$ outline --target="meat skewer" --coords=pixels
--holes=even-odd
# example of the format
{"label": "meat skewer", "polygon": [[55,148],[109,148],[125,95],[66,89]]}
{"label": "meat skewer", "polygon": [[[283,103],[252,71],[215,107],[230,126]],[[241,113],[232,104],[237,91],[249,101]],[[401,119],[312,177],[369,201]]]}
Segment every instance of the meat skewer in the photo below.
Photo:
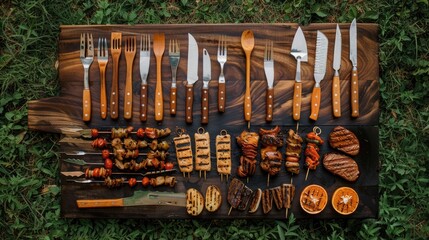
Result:
{"label": "meat skewer", "polygon": [[120,138],[127,137],[131,134],[136,134],[140,138],[147,137],[151,139],[159,138],[167,136],[172,132],[169,128],[162,129],[150,128],[151,127],[144,128],[140,128],[136,131],[132,131],[135,129],[131,126],[124,128],[112,128],[111,131],[102,131],[94,128],[92,129],[61,129],[65,132],[70,133],[69,135],[78,133],[80,137],[85,138],[96,138],[100,134],[111,134],[111,138],[119,137]]}
{"label": "meat skewer", "polygon": [[185,133],[183,129],[178,129],[178,131],[177,132],[179,136],[173,138],[176,150],[176,156],[180,171],[182,172],[184,177],[185,177],[185,173],[187,173],[189,179],[190,175],[190,174],[193,170],[193,156],[191,144],[191,140],[189,135]]}
{"label": "meat skewer", "polygon": [[310,169],[315,171],[317,167],[320,163],[320,157],[319,153],[320,149],[319,146],[323,144],[324,140],[318,135],[321,134],[321,129],[318,127],[314,127],[312,132],[308,133],[306,137],[307,146],[306,147],[305,153],[306,159],[305,157],[305,162],[307,169],[305,180],[307,180],[308,174]]}
{"label": "meat skewer", "polygon": [[223,181],[223,177],[225,174],[226,178],[226,182],[228,182],[228,177],[231,173],[231,165],[232,167],[231,158],[231,137],[227,132],[226,130],[222,130],[219,135],[216,136],[216,150],[217,166],[217,170],[221,177],[221,182]]}
{"label": "meat skewer", "polygon": [[66,181],[72,181],[78,183],[84,184],[93,183],[104,183],[107,187],[112,188],[121,186],[123,184],[128,184],[132,187],[134,187],[137,183],[141,183],[146,187],[150,185],[154,187],[165,185],[165,186],[174,187],[176,183],[176,178],[173,176],[157,176],[159,177],[150,178],[146,177],[140,180],[133,178],[125,179],[127,178],[115,178],[113,179],[109,177],[107,177],[103,180],[83,179],[69,179]]}
{"label": "meat skewer", "polygon": [[[161,170],[142,173],[143,172],[116,172],[106,171],[109,170],[104,168],[102,171],[101,168],[98,168],[98,174],[94,175],[94,171],[96,168],[92,169],[86,169],[85,172],[81,171],[79,171],[61,172],[62,175],[69,177],[81,177],[85,176],[86,178],[90,178],[94,177],[98,178],[103,178],[112,175],[126,175],[141,176],[141,177],[159,174],[174,172],[177,170],[175,169]],[[109,173],[104,173],[102,172],[108,172]],[[101,174],[99,173],[101,172],[103,173]]]}
{"label": "meat skewer", "polygon": [[199,171],[199,175],[201,179],[201,172],[204,172],[204,178],[206,181],[206,172],[211,170],[210,144],[210,137],[208,132],[205,132],[204,128],[200,127],[198,130],[198,132],[194,134],[195,142],[195,170]]}
{"label": "meat skewer", "polygon": [[[300,164],[299,164],[301,157],[303,139],[299,136],[298,131],[294,133],[294,130],[290,129],[288,133],[288,135],[286,139],[286,160],[285,167],[286,165],[286,170],[292,174],[299,174]],[[291,183],[292,185],[292,180],[293,178],[291,176]]]}
{"label": "meat skewer", "polygon": [[239,146],[241,147],[242,155],[240,158],[240,163],[237,169],[237,174],[241,177],[247,177],[247,182],[250,175],[251,177],[255,173],[257,160],[256,161],[257,154],[257,150],[259,142],[259,134],[245,130],[236,138]]}
{"label": "meat skewer", "polygon": [[260,137],[262,145],[261,152],[261,160],[260,167],[268,173],[267,178],[267,186],[269,186],[270,176],[276,176],[280,171],[283,159],[281,152],[277,150],[279,147],[283,146],[283,139],[280,133],[281,130],[279,126],[276,126],[275,128],[268,130],[261,128],[259,132]]}

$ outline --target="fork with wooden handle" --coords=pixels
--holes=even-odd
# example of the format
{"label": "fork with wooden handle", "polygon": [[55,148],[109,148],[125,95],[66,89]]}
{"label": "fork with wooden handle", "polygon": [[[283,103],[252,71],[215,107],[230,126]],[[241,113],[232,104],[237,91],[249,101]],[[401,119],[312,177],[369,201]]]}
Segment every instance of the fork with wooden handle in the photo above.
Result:
{"label": "fork with wooden handle", "polygon": [[141,37],[139,66],[140,66],[141,85],[140,106],[140,119],[141,121],[145,121],[147,120],[148,98],[148,86],[147,79],[149,71],[150,61],[150,35],[144,33]]}
{"label": "fork with wooden handle", "polygon": [[91,118],[91,97],[89,85],[89,69],[92,63],[94,54],[93,47],[93,39],[92,34],[82,33],[80,39],[80,57],[82,64],[84,68],[84,77],[83,102],[83,121],[89,121]]}
{"label": "fork with wooden handle", "polygon": [[177,69],[179,64],[180,58],[180,47],[177,39],[174,39],[169,41],[169,59],[171,67],[172,77],[172,81],[170,93],[170,114],[175,116],[176,112],[177,100],[177,90],[176,79]]}
{"label": "fork with wooden handle", "polygon": [[98,41],[97,62],[98,61],[100,73],[100,115],[103,120],[107,117],[107,106],[106,87],[106,80],[105,76],[106,68],[108,61],[108,52],[107,39],[105,38],[99,38]]}
{"label": "fork with wooden handle", "polygon": [[165,37],[164,33],[158,33],[154,35],[153,50],[155,55],[156,61],[156,75],[157,75],[155,91],[155,104],[154,108],[155,112],[155,120],[159,122],[163,120],[163,98],[162,85],[161,70],[162,58],[165,48]]}
{"label": "fork with wooden handle", "polygon": [[132,87],[133,65],[134,60],[136,53],[136,37],[134,36],[132,37],[126,37],[125,40],[125,55],[127,68],[126,69],[125,95],[124,96],[124,119],[128,120],[132,118],[132,108],[133,102],[132,100],[133,96]]}
{"label": "fork with wooden handle", "polygon": [[121,53],[121,51],[122,33],[118,32],[112,32],[111,35],[111,53],[113,61],[113,73],[111,89],[110,104],[110,115],[112,119],[117,119],[119,115],[118,103],[119,99],[118,83],[119,73],[119,61]]}

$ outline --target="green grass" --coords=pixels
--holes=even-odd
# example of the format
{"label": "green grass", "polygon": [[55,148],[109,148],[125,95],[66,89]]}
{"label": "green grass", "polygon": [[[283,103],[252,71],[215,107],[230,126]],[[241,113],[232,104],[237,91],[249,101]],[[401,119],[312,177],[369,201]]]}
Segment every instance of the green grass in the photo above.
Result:
{"label": "green grass", "polygon": [[[267,0],[217,1],[162,1],[158,0],[144,1],[133,0],[121,1],[56,0],[52,1],[38,0],[3,0],[0,4],[0,203],[0,239],[166,239],[170,238],[207,239],[221,238],[238,239],[294,239],[298,237],[324,239],[424,239],[429,237],[429,179],[428,175],[429,143],[429,89],[429,8],[427,0],[413,1],[391,0],[367,1],[328,1],[322,4],[315,0],[273,1]],[[302,24],[321,22],[350,22],[355,16],[359,22],[372,22],[380,24],[380,88],[381,98],[380,135],[380,213],[379,219],[355,220],[297,220],[292,217],[284,221],[203,221],[189,220],[183,221],[167,220],[163,221],[131,220],[73,220],[60,218],[58,135],[33,132],[27,130],[27,101],[54,96],[59,93],[57,72],[55,65],[60,24],[98,24],[195,23],[296,22]]]}

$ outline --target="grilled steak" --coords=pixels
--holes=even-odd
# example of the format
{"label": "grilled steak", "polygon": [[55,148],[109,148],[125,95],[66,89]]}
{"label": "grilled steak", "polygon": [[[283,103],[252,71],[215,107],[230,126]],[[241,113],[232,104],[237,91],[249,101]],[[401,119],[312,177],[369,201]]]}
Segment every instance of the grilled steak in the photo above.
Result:
{"label": "grilled steak", "polygon": [[360,144],[359,146],[359,141],[355,134],[347,129],[341,126],[338,126],[333,129],[329,136],[329,142],[331,146],[332,147],[342,152],[352,156],[355,156],[359,154]]}
{"label": "grilled steak", "polygon": [[324,155],[323,162],[324,167],[329,171],[335,175],[337,175],[348,181],[355,182],[359,176],[359,169],[357,163],[351,158],[347,156],[341,154],[335,153],[328,153]]}

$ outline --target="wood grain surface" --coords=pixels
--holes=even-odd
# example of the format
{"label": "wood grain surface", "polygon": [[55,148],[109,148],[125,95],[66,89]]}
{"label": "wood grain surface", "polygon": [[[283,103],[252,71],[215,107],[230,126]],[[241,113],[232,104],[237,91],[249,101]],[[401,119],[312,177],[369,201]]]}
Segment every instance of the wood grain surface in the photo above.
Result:
{"label": "wood grain surface", "polygon": [[[61,89],[58,97],[30,101],[28,123],[30,129],[44,132],[61,133],[68,137],[79,137],[69,130],[75,128],[93,128],[106,129],[129,126],[139,127],[184,128],[192,136],[201,125],[201,107],[202,67],[198,68],[200,78],[194,85],[193,124],[185,123],[185,102],[188,31],[196,38],[200,51],[199,66],[202,66],[202,49],[206,48],[212,57],[212,79],[209,91],[209,122],[203,127],[211,134],[212,166],[216,166],[214,138],[224,128],[232,135],[233,157],[232,179],[235,175],[240,153],[234,139],[248,126],[243,117],[243,99],[245,88],[245,56],[241,47],[240,38],[243,31],[250,28],[255,34],[255,45],[251,59],[251,83],[252,109],[251,130],[258,131],[260,127],[269,128],[279,125],[284,133],[290,128],[296,129],[296,122],[292,117],[292,100],[296,62],[290,54],[291,44],[298,24],[280,24],[192,24],[170,25],[112,25],[62,26],[59,38],[59,80]],[[307,63],[302,63],[302,105],[299,131],[302,137],[316,125],[322,128],[322,136],[326,138],[332,128],[338,125],[346,126],[359,137],[362,151],[355,159],[361,170],[361,175],[356,183],[348,183],[329,173],[321,166],[314,172],[310,172],[309,179],[304,181],[305,169],[301,169],[301,174],[292,178],[296,188],[296,195],[290,211],[298,218],[365,218],[378,216],[378,168],[379,164],[378,149],[379,98],[378,25],[357,23],[360,114],[359,118],[352,118],[350,111],[350,84],[352,64],[349,60],[349,24],[340,24],[343,40],[340,76],[341,102],[341,117],[337,118],[332,115],[332,80],[334,73],[332,66],[336,24],[313,24],[302,27],[307,43],[309,54]],[[177,73],[177,111],[175,115],[165,114],[162,122],[157,123],[154,118],[154,96],[156,80],[156,61],[152,53],[148,81],[148,117],[146,122],[139,121],[140,83],[138,52],[133,66],[133,118],[125,121],[122,109],[126,74],[125,56],[123,52],[119,64],[119,118],[115,121],[108,116],[105,120],[100,118],[100,79],[97,63],[90,67],[90,84],[92,104],[92,117],[90,122],[82,122],[83,68],[79,58],[79,35],[84,32],[91,32],[95,39],[107,36],[110,48],[110,35],[112,31],[122,32],[123,37],[144,34],[165,33],[166,42],[173,38],[179,40],[181,57]],[[85,185],[73,183],[62,177],[62,217],[74,218],[190,218],[185,209],[168,207],[131,207],[104,209],[77,209],[75,199],[94,198],[116,198],[130,196],[134,190],[143,189],[141,185],[134,189],[127,186],[112,190],[98,184]],[[299,207],[299,194],[304,187],[314,183],[324,186],[331,195],[337,187],[346,186],[354,188],[361,198],[358,211],[347,217],[336,214],[330,205],[320,214],[313,216],[307,214]],[[284,211],[273,210],[265,216],[260,209],[255,215],[234,210],[228,217],[229,206],[226,200],[226,191],[228,184],[220,182],[220,178],[214,168],[207,176],[207,180],[200,179],[195,171],[188,181],[177,172],[178,183],[174,189],[162,188],[155,190],[182,192],[191,187],[197,188],[204,194],[208,185],[215,184],[221,187],[224,201],[220,210],[215,213],[203,212],[200,218],[284,218]],[[321,30],[329,39],[327,72],[321,84],[321,101],[318,121],[310,120],[310,103],[314,82],[313,77],[316,37],[316,30]],[[275,69],[273,116],[272,122],[266,122],[266,93],[267,85],[263,68],[263,54],[266,39],[273,40]],[[219,66],[215,58],[220,34],[225,34],[228,45],[228,60],[225,66],[226,92],[225,113],[219,113],[217,105]],[[162,62],[162,85],[164,96],[164,112],[169,113],[171,74],[168,57],[166,52]],[[266,188],[266,174],[261,171],[258,165],[256,174],[247,183],[250,188]],[[270,187],[290,182],[291,177],[282,167],[280,175],[270,180]],[[69,149],[95,151],[87,144],[61,142],[61,151]],[[110,92],[112,77],[112,59],[109,51],[109,63],[106,70],[106,88]],[[61,171],[69,171],[82,168],[61,162]],[[83,159],[90,161],[101,161],[100,157],[84,155]],[[169,161],[175,161],[174,147],[170,147]],[[332,150],[326,143],[321,150],[322,155]],[[62,158],[69,157],[62,154]]]}

